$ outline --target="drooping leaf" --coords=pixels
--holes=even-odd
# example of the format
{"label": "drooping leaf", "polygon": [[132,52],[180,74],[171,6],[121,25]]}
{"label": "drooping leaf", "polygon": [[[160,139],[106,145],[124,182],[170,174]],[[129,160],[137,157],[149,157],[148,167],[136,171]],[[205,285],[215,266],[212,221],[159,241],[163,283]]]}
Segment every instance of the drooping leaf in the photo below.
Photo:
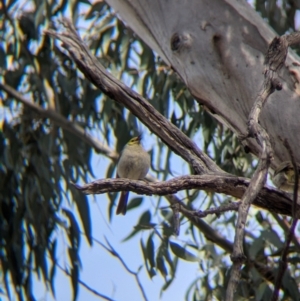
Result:
{"label": "drooping leaf", "polygon": [[54,284],[56,269],[56,254],[57,240],[53,240],[55,241],[51,243],[50,248],[50,255],[52,262],[52,266],[50,272],[50,278],[51,291],[54,298],[55,298],[55,288]]}
{"label": "drooping leaf", "polygon": [[163,277],[164,277],[165,279],[168,274],[167,268],[166,268],[164,260],[162,256],[157,256],[156,259],[156,264],[157,268],[160,272]]}
{"label": "drooping leaf", "polygon": [[69,240],[73,249],[78,250],[80,243],[80,232],[79,227],[77,221],[75,217],[71,211],[67,209],[63,209],[62,212],[68,217],[70,224],[69,228],[68,229],[68,233]]}
{"label": "drooping leaf", "polygon": [[128,211],[137,207],[138,207],[142,204],[143,198],[144,197],[138,197],[131,199],[127,207],[127,211]]}
{"label": "drooping leaf", "polygon": [[137,225],[136,225],[131,233],[123,239],[124,242],[128,240],[138,233],[139,231],[144,230],[149,230],[154,228],[155,224],[151,223],[151,215],[150,211],[145,211],[140,218]]}
{"label": "drooping leaf", "polygon": [[79,269],[78,265],[73,265],[70,272],[71,272],[71,280],[73,291],[73,301],[75,301],[77,299],[78,291],[78,285],[79,273]]}
{"label": "drooping leaf", "polygon": [[186,261],[195,262],[199,261],[199,258],[191,253],[192,252],[187,251],[186,249],[182,247],[178,244],[173,242],[170,242],[170,246],[173,253],[180,258],[186,260]]}
{"label": "drooping leaf", "polygon": [[140,243],[140,244],[143,256],[147,271],[148,274],[151,280],[156,274],[155,269],[150,267],[149,269],[148,261],[149,259],[148,260],[148,255],[146,247],[145,247],[143,242],[141,238]]}
{"label": "drooping leaf", "polygon": [[83,194],[78,191],[74,188],[72,188],[72,192],[73,198],[77,206],[78,212],[79,213],[86,237],[90,245],[92,245],[92,237],[91,220],[89,203],[86,195]]}
{"label": "drooping leaf", "polygon": [[151,268],[154,268],[155,266],[155,261],[154,257],[155,253],[154,252],[154,248],[153,235],[150,235],[147,242],[147,257],[149,261]]}

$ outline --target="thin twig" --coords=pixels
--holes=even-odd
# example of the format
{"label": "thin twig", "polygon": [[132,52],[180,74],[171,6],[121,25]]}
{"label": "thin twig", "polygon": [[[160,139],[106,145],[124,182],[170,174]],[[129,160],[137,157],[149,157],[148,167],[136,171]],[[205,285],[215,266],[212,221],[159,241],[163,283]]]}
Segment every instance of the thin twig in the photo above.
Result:
{"label": "thin twig", "polygon": [[219,216],[220,214],[221,213],[229,211],[238,211],[239,205],[240,207],[241,202],[231,202],[233,203],[226,204],[219,207],[214,208],[210,208],[204,211],[196,211],[195,210],[194,215],[200,218],[203,218],[211,214],[215,214]]}
{"label": "thin twig", "polygon": [[298,220],[299,219],[293,219],[293,221],[289,232],[287,236],[285,245],[282,254],[281,259],[279,265],[278,272],[275,283],[274,290],[271,301],[275,301],[278,300],[279,292],[281,285],[282,279],[287,267],[287,259],[289,252],[289,247],[291,242],[294,235],[294,233]]}
{"label": "thin twig", "polygon": [[[82,280],[78,279],[78,283],[88,290],[90,292],[95,295],[104,299],[104,300],[111,301],[115,301],[115,299],[113,299],[102,294],[97,291],[89,286],[84,282]],[[60,264],[56,262],[55,265],[68,276],[71,277],[71,276],[70,272],[65,269],[59,265]]]}
{"label": "thin twig", "polygon": [[[229,211],[237,211],[241,203],[239,202],[234,202],[229,204],[223,205],[219,207],[213,208],[208,209],[204,211],[193,210],[189,210],[184,207],[179,205],[179,212],[189,219],[200,219],[200,220],[208,215],[213,214],[219,215],[224,212]],[[233,248],[232,243],[227,242],[229,241],[224,241],[224,246],[226,251],[232,252]],[[213,240],[212,238],[208,236],[205,237],[209,240]]]}
{"label": "thin twig", "polygon": [[[283,217],[282,217],[276,213],[272,213],[274,212],[271,213],[274,219],[276,220],[278,224],[284,231],[286,233],[288,232],[291,226],[291,224],[287,222],[285,218]],[[293,243],[295,244],[296,248],[297,251],[300,252],[300,244],[297,238],[297,237],[294,236],[293,239]]]}
{"label": "thin twig", "polygon": [[134,276],[143,297],[145,301],[148,301],[145,291],[140,281],[138,276],[138,272],[135,272],[130,269],[127,265],[122,258],[111,245],[105,236],[105,239],[106,241],[109,246],[109,248],[102,243],[102,242],[95,238],[92,238],[94,242],[95,242],[98,244],[113,256],[119,259],[121,263],[128,273]]}

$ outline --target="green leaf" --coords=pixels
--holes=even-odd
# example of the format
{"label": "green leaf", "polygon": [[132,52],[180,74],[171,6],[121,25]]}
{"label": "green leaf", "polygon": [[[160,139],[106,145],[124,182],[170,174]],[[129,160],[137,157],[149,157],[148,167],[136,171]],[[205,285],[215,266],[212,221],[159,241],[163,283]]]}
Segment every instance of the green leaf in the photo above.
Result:
{"label": "green leaf", "polygon": [[50,251],[49,249],[51,259],[52,261],[52,266],[50,272],[50,281],[51,289],[54,299],[55,297],[55,291],[54,280],[56,269],[56,254],[57,240],[54,240],[50,245]]}
{"label": "green leaf", "polygon": [[156,265],[161,274],[165,279],[168,274],[167,268],[166,268],[164,260],[162,256],[158,255],[156,258]]}
{"label": "green leaf", "polygon": [[172,283],[173,279],[171,279],[167,281],[166,282],[163,286],[161,290],[161,291],[165,291],[170,285]]}
{"label": "green leaf", "polygon": [[79,0],[79,2],[86,4],[90,6],[91,6],[91,3],[87,0]]}
{"label": "green leaf", "polygon": [[69,231],[67,232],[72,248],[78,250],[78,249],[80,245],[80,233],[78,224],[76,220],[76,219],[71,211],[67,209],[62,209],[62,212],[68,217],[70,224],[69,228],[68,229]]}
{"label": "green leaf", "polygon": [[266,284],[268,283],[262,282],[259,286],[256,291],[256,296],[255,294],[256,300],[262,300],[263,298],[263,296],[268,285]]}
{"label": "green leaf", "polygon": [[283,247],[284,243],[284,241],[283,243],[277,233],[274,230],[270,229],[269,229],[267,230],[262,231],[261,236],[264,239],[272,244],[279,249]]}
{"label": "green leaf", "polygon": [[44,1],[42,1],[38,7],[34,15],[34,25],[36,29],[44,22],[45,22],[45,18],[46,2]]}
{"label": "green leaf", "polygon": [[142,230],[153,229],[155,225],[156,224],[150,223],[151,219],[151,215],[150,211],[145,211],[140,218],[138,224],[135,226],[133,231],[126,237],[122,240],[124,242],[128,240],[138,233],[138,232]]}
{"label": "green leaf", "polygon": [[25,292],[26,294],[26,299],[32,301],[36,301],[36,300],[33,295],[32,292],[32,274],[30,271],[27,277],[25,282],[26,284]]}
{"label": "green leaf", "polygon": [[292,298],[292,300],[296,300],[299,301],[300,299],[300,295],[297,283],[296,283],[294,278],[292,278],[288,270],[287,270],[284,275],[283,278],[282,283],[285,288],[288,292]]}
{"label": "green leaf", "polygon": [[148,239],[147,244],[147,257],[149,261],[151,268],[154,268],[155,266],[154,252],[154,248],[153,235],[151,234]]}
{"label": "green leaf", "polygon": [[173,260],[172,259],[170,255],[169,250],[167,247],[165,247],[163,252],[163,256],[164,256],[169,266],[171,271],[171,274],[172,280],[175,276],[175,274],[178,261],[178,257],[175,256]]}
{"label": "green leaf", "polygon": [[75,301],[77,299],[78,289],[79,270],[78,265],[73,265],[73,267],[71,269],[71,280],[73,291],[73,300]]}
{"label": "green leaf", "polygon": [[138,223],[138,225],[149,225],[151,220],[151,215],[150,211],[145,211],[142,215]]}
{"label": "green leaf", "polygon": [[72,185],[71,188],[73,196],[73,197],[77,206],[78,212],[81,219],[86,237],[91,247],[92,243],[92,235],[91,222],[90,209],[87,196],[82,193],[78,192]]}
{"label": "green leaf", "polygon": [[98,14],[100,14],[101,13],[103,8],[107,8],[107,6],[105,2],[103,1],[97,1],[93,3],[90,9],[85,16],[85,20],[87,20],[91,19]]}
{"label": "green leaf", "polygon": [[6,69],[6,54],[3,47],[0,45],[0,66],[2,70],[5,69]]}
{"label": "green leaf", "polygon": [[153,268],[149,268],[148,263],[148,256],[146,248],[144,245],[142,238],[140,241],[140,245],[142,250],[143,258],[144,256],[144,261],[146,266],[147,272],[151,280],[156,274],[155,269]]}
{"label": "green leaf", "polygon": [[250,258],[256,258],[257,254],[263,252],[265,244],[264,239],[260,236],[252,242],[248,250],[249,252]]}
{"label": "green leaf", "polygon": [[47,282],[48,280],[48,268],[45,251],[44,247],[43,247],[40,245],[38,245],[35,249],[35,256],[37,264],[37,268],[42,270],[43,278],[44,276],[44,281]]}
{"label": "green leaf", "polygon": [[135,208],[140,206],[143,200],[143,197],[137,197],[132,199],[131,199],[127,207],[127,211],[128,211]]}
{"label": "green leaf", "polygon": [[10,288],[11,286],[8,280],[9,270],[8,270],[9,268],[7,260],[6,260],[2,258],[1,259],[1,265],[3,272],[3,276],[5,288],[6,293],[9,300],[13,300],[11,299]]}
{"label": "green leaf", "polygon": [[187,251],[187,250],[176,243],[172,242],[170,242],[170,246],[173,253],[180,258],[187,261],[194,262],[198,262],[199,260],[199,258],[191,253],[192,252]]}
{"label": "green leaf", "polygon": [[195,287],[199,281],[200,281],[202,277],[201,278],[199,277],[195,279],[190,285],[187,289],[186,291],[185,298],[186,301],[191,300],[190,295],[192,293],[192,289],[195,288]]}

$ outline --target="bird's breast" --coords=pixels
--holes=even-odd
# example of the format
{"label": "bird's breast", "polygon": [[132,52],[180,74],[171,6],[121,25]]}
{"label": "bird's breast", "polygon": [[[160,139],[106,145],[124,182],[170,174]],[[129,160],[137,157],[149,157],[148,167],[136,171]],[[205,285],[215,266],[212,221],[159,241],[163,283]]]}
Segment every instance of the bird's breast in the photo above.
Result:
{"label": "bird's breast", "polygon": [[150,163],[150,159],[148,153],[145,152],[141,153],[137,153],[129,151],[126,150],[126,153],[123,153],[118,164],[118,173],[119,177],[133,179],[143,179],[146,175],[148,171]]}

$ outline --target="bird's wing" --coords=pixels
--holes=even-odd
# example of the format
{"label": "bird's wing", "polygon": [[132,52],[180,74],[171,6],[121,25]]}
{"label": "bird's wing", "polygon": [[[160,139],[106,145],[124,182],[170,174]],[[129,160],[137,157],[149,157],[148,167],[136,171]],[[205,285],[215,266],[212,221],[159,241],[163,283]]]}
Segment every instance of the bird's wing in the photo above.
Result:
{"label": "bird's wing", "polygon": [[[121,151],[117,160],[116,166],[117,166],[122,155],[123,151]],[[116,174],[116,178],[120,178],[119,174],[118,176],[118,171]]]}

